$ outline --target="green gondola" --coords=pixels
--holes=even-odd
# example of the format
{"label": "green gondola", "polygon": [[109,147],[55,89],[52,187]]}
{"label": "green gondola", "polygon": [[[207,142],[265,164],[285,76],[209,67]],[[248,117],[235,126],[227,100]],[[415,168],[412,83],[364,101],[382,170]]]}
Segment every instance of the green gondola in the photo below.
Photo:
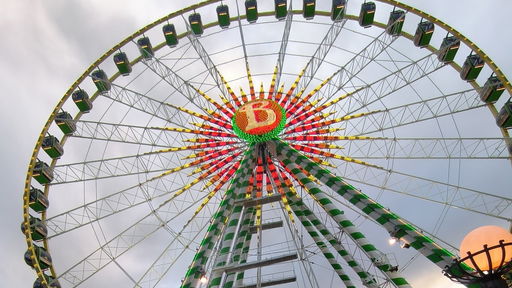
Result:
{"label": "green gondola", "polygon": [[508,102],[504,104],[497,117],[496,121],[498,126],[502,128],[512,128],[512,102],[508,101]]}
{"label": "green gondola", "polygon": [[257,21],[258,17],[257,1],[255,0],[246,0],[245,2],[246,14],[247,20],[249,23],[253,23]]}
{"label": "green gondola", "polygon": [[399,36],[401,34],[404,22],[405,16],[405,12],[402,10],[396,10],[391,12],[390,11],[390,16],[388,22],[386,30],[388,34],[395,36]]}
{"label": "green gondola", "polygon": [[[52,264],[52,260],[50,254],[42,247],[40,247],[36,245],[34,245],[35,255],[35,257],[41,269],[44,270],[48,269]],[[33,268],[35,263],[33,261],[30,250],[27,250],[24,255],[24,259],[27,265],[28,265]]]}
{"label": "green gondola", "polygon": [[479,55],[475,54],[470,54],[466,59],[463,65],[461,70],[460,75],[463,80],[469,81],[473,81],[477,78],[483,67],[485,63],[484,61]]}
{"label": "green gondola", "polygon": [[170,48],[175,47],[178,43],[178,39],[174,24],[167,24],[162,27],[162,29],[165,39],[166,43]]}
{"label": "green gondola", "polygon": [[428,21],[423,21],[418,24],[414,38],[414,42],[415,46],[423,48],[429,45],[434,31],[435,26],[432,22]]}
{"label": "green gondola", "polygon": [[315,15],[316,1],[317,0],[303,0],[303,17],[308,20],[313,19]]}
{"label": "green gondola", "polygon": [[[44,240],[47,236],[47,229],[44,223],[38,218],[30,216],[30,218],[29,222],[32,240],[36,241],[40,241]],[[21,223],[21,230],[24,235],[26,232],[26,227],[25,222]]]}
{"label": "green gondola", "polygon": [[334,21],[341,21],[343,18],[345,14],[345,10],[346,0],[334,0],[332,1],[331,14],[331,19]]}
{"label": "green gondola", "polygon": [[122,76],[126,76],[130,74],[132,72],[132,68],[127,56],[125,52],[118,52],[120,53],[116,53],[113,57],[113,60],[119,72]]}
{"label": "green gondola", "polygon": [[359,22],[360,26],[364,27],[368,27],[372,25],[374,21],[374,19],[376,8],[376,4],[373,2],[366,2],[361,5],[361,8],[359,16]]}
{"label": "green gondola", "polygon": [[49,167],[45,162],[41,161],[37,161],[35,167],[34,165],[33,174],[33,178],[37,180],[40,184],[45,184],[50,183],[53,179],[53,173],[52,168]]}
{"label": "green gondola", "polygon": [[276,0],[274,1],[275,5],[275,15],[278,20],[282,20],[286,18],[287,14],[287,0]]}
{"label": "green gondola", "polygon": [[502,82],[496,76],[492,76],[488,78],[488,79],[481,90],[480,91],[480,96],[481,100],[487,103],[493,103],[497,101],[503,92],[504,92],[505,88]]}
{"label": "green gondola", "polygon": [[443,39],[443,40],[440,48],[438,52],[438,57],[439,61],[446,63],[452,62],[455,57],[458,50],[460,46],[460,40],[458,39],[454,36],[448,36]]}
{"label": "green gondola", "polygon": [[78,89],[72,93],[72,98],[74,102],[77,106],[81,112],[85,113],[89,112],[92,108],[92,102],[89,97],[86,91],[82,90],[83,89]]}
{"label": "green gondola", "polygon": [[62,146],[59,142],[59,141],[55,136],[49,135],[43,139],[42,143],[42,147],[45,152],[52,158],[54,159],[59,158],[63,155],[64,151]]}
{"label": "green gondola", "polygon": [[190,15],[189,16],[189,22],[192,32],[197,36],[201,36],[203,33],[203,26],[200,14],[198,13],[194,13]]}
{"label": "green gondola", "polygon": [[45,274],[43,274],[43,276],[48,284],[48,286],[43,285],[42,280],[39,278],[37,278],[33,285],[33,288],[61,288],[61,286],[58,280],[57,280],[51,276],[49,276]]}
{"label": "green gondola", "polygon": [[145,59],[151,59],[154,55],[154,53],[152,45],[149,38],[147,37],[142,37],[137,40],[138,47],[142,57]]}
{"label": "green gondola", "polygon": [[216,9],[219,25],[222,29],[227,28],[230,26],[230,20],[229,7],[226,5],[220,4]]}
{"label": "green gondola", "polygon": [[98,93],[103,94],[108,92],[111,88],[111,84],[106,74],[103,70],[99,69],[94,71],[91,74],[93,81],[98,90]]}
{"label": "green gondola", "polygon": [[68,113],[64,111],[58,113],[55,118],[55,122],[61,130],[65,135],[71,134],[76,131],[76,125],[72,117],[69,113]]}
{"label": "green gondola", "polygon": [[32,188],[30,189],[29,198],[29,207],[36,212],[40,213],[46,211],[46,210],[49,206],[49,202],[47,198],[41,190],[36,188]]}

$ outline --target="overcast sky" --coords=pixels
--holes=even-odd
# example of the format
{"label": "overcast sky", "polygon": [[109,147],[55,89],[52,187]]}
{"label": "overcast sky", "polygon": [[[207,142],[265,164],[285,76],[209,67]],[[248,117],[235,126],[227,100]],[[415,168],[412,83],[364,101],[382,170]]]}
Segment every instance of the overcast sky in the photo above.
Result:
{"label": "overcast sky", "polygon": [[[3,57],[0,67],[0,86],[2,90],[0,112],[1,141],[0,150],[2,163],[1,172],[3,201],[0,202],[0,214],[2,218],[0,244],[4,252],[0,266],[1,287],[31,287],[36,275],[24,262],[22,258],[26,248],[25,240],[19,229],[22,216],[22,194],[27,166],[36,140],[54,106],[73,82],[90,64],[107,50],[139,28],[181,7],[189,6],[192,1],[165,0],[155,1],[116,0],[102,1],[50,0],[16,1],[0,0],[0,29],[2,37],[0,52]],[[510,12],[512,8],[512,1],[445,0],[415,1],[403,1],[431,14],[455,28],[474,42],[491,57],[510,79],[512,75],[512,39],[510,29]]]}

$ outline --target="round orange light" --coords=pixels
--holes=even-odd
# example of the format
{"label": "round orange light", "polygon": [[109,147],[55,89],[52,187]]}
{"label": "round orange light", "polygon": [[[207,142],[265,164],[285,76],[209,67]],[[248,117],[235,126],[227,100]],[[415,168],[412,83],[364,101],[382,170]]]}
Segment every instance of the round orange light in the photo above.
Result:
{"label": "round orange light", "polygon": [[[512,234],[503,228],[496,226],[483,226],[475,229],[466,235],[461,244],[459,249],[461,258],[467,257],[469,252],[472,254],[476,253],[484,249],[485,244],[489,247],[498,245],[500,240],[504,240],[504,243],[512,243]],[[486,253],[480,253],[473,258],[480,270],[488,271],[499,267],[503,257],[502,248],[498,248],[489,251],[491,259],[491,266],[489,263]],[[504,264],[512,260],[512,246],[510,245],[505,247],[505,259]],[[469,259],[463,262],[474,269],[476,268]]]}

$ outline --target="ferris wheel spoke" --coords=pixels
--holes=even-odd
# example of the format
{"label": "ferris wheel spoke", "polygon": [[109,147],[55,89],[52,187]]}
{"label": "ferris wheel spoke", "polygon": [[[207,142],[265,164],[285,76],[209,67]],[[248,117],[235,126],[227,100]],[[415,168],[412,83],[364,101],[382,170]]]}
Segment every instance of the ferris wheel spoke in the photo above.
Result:
{"label": "ferris wheel spoke", "polygon": [[277,60],[274,86],[279,88],[281,76],[283,71],[283,66],[286,53],[288,45],[291,27],[293,21],[293,15],[292,11],[293,1],[290,1],[290,5],[289,5],[285,21],[283,35],[281,39],[281,43],[278,55],[278,60]]}
{"label": "ferris wheel spoke", "polygon": [[340,21],[336,21],[331,24],[329,29],[317,48],[313,55],[311,56],[303,70],[304,73],[297,84],[296,91],[301,91],[306,88],[307,88],[320,68],[329,52],[342,31],[347,20],[343,19]]}
{"label": "ferris wheel spoke", "polygon": [[[197,206],[204,196],[203,196],[196,196],[185,201],[180,200],[174,197],[164,201],[155,208],[151,209],[148,213],[124,230],[103,244],[93,252],[64,272],[59,275],[59,279],[65,280],[76,287],[127,252],[137,246],[163,228],[177,241],[174,242],[176,251],[190,249],[190,244],[196,240],[190,241],[190,234],[197,234],[209,221],[210,217],[197,217],[197,219],[201,219],[202,223],[184,226],[193,228],[186,232],[180,230],[178,233],[174,228],[178,225],[172,225],[171,222],[181,217],[193,207]],[[179,205],[173,204],[177,201],[184,202]],[[190,223],[194,223],[194,218],[190,218]],[[172,209],[165,208],[172,204]]]}
{"label": "ferris wheel spoke", "polygon": [[237,1],[235,7],[236,5],[237,13],[237,24],[240,36],[240,41],[243,52],[246,68],[247,72],[249,69],[247,47],[247,45],[245,41],[245,38],[243,30],[243,26],[241,20],[242,15],[240,13],[239,2]]}
{"label": "ferris wheel spoke", "polygon": [[341,142],[342,147],[339,151],[356,159],[424,159],[428,160],[443,159],[508,159],[510,158],[507,146],[503,138],[371,138],[358,141],[350,141],[345,144]]}
{"label": "ferris wheel spoke", "polygon": [[[320,91],[319,96],[326,95],[324,98],[329,101],[341,90],[346,88],[345,86],[355,78],[369,64],[373,61],[394,42],[398,38],[391,36],[384,31],[376,37],[353,57],[340,69],[333,74],[328,82],[330,85],[326,86],[325,91]],[[307,65],[305,72],[316,67],[315,73],[321,65],[322,61],[313,61],[317,65]],[[300,81],[301,85],[305,85],[310,82],[314,74],[307,77],[303,76]],[[324,40],[332,38],[331,41],[326,41],[330,48],[334,44],[335,36],[329,33]],[[351,93],[355,94],[361,90],[368,89],[368,87],[362,87]],[[307,113],[306,109],[298,112],[297,117]],[[322,50],[323,46],[320,46],[317,51],[319,55]],[[342,109],[341,114],[345,115],[347,110]],[[328,49],[323,56],[324,58],[328,51]],[[352,97],[347,101],[352,102]],[[343,28],[343,24],[340,28],[340,32]],[[339,22],[342,24],[345,22]],[[301,86],[303,88],[307,86]]]}
{"label": "ferris wheel spoke", "polygon": [[[200,111],[204,111],[204,107],[211,107],[211,104],[200,96],[197,92],[198,89],[193,86],[189,81],[185,80],[179,75],[171,68],[167,66],[164,62],[159,59],[155,59],[151,61],[143,61],[142,63],[145,65],[172,88],[179,93],[192,105],[196,107]],[[212,107],[213,109],[216,107]]]}
{"label": "ferris wheel spoke", "polygon": [[468,212],[481,214],[500,219],[511,220],[503,215],[509,215],[512,203],[512,199],[478,190],[447,183],[392,170],[381,169],[362,165],[353,166],[348,163],[341,163],[336,170],[343,171],[343,177],[349,181],[364,184],[373,187],[419,199],[468,211]]}
{"label": "ferris wheel spoke", "polygon": [[175,140],[172,133],[167,133],[160,129],[154,129],[150,127],[124,124],[106,123],[107,122],[89,121],[80,120],[76,122],[76,130],[70,137],[98,140],[126,144],[132,144],[163,148],[167,148],[175,145]]}
{"label": "ferris wheel spoke", "polygon": [[188,33],[187,36],[192,46],[200,58],[213,80],[217,88],[218,88],[222,95],[229,95],[228,89],[224,84],[222,80],[223,78],[214,62],[210,57],[209,53],[207,51],[203,46],[200,41],[198,37],[193,34],[187,21],[185,21]]}
{"label": "ferris wheel spoke", "polygon": [[149,174],[163,171],[183,165],[182,161],[178,157],[175,153],[168,153],[172,150],[167,149],[158,151],[120,157],[106,158],[99,160],[95,160],[72,163],[60,164],[55,166],[54,171],[55,182],[54,180],[51,185],[57,185],[75,182],[95,180],[141,174]]}
{"label": "ferris wheel spoke", "polygon": [[377,59],[378,56],[391,46],[391,45],[397,38],[390,35],[384,31],[383,31],[353,57],[340,69],[334,74],[330,83],[335,84],[328,86],[325,92],[327,100],[333,97],[359,74],[363,71],[365,67]]}
{"label": "ferris wheel spoke", "polygon": [[[177,241],[177,238],[173,238],[151,265],[146,269],[144,273],[137,282],[134,287],[154,287],[171,271],[174,266],[187,250]],[[185,236],[184,239],[190,239],[185,248],[189,248],[194,244],[199,244],[199,238],[204,232],[207,226],[211,216],[215,212],[210,210],[204,210],[191,216],[190,218],[178,233],[178,235]],[[193,235],[191,236],[185,234],[185,229],[190,227],[189,226],[202,228],[191,230],[193,231],[188,233]],[[202,222],[196,223],[196,217],[202,219]],[[199,213],[203,214],[205,215],[200,215]]]}
{"label": "ferris wheel spoke", "polygon": [[453,115],[454,114],[480,108],[487,105],[480,101],[478,93],[474,90],[466,90],[448,94],[432,98],[399,106],[391,107],[373,114],[371,122],[366,119],[359,119],[352,121],[347,121],[347,132],[351,135],[364,135],[413,124],[420,122]]}
{"label": "ferris wheel spoke", "polygon": [[[165,189],[160,188],[160,186],[167,187],[165,183],[156,183],[152,185],[150,182],[155,181],[163,181],[157,178],[153,178],[142,183],[131,186],[115,192],[111,194],[58,214],[48,218],[44,221],[50,233],[48,239],[64,234],[92,223],[114,215],[119,213],[139,206],[150,201],[154,201],[170,193],[176,192],[178,188],[171,189],[172,185]],[[155,192],[150,193],[151,189]]]}
{"label": "ferris wheel spoke", "polygon": [[[165,195],[174,194],[176,196],[191,188],[193,183],[197,183],[201,180],[195,180],[191,182],[188,180],[175,177],[171,180],[164,177],[180,169],[185,169],[195,166],[186,164],[170,170],[167,168],[164,173],[152,177],[145,181],[141,182],[117,192],[55,216],[47,220],[48,227],[54,234],[50,238],[73,230],[84,226],[88,224],[140,205],[141,204],[150,202]],[[209,163],[200,159],[190,163],[194,163],[213,166],[210,170],[225,164],[226,162],[234,156],[230,156],[219,162],[219,161]],[[200,190],[204,190],[216,182],[215,179],[220,179],[222,175],[217,175],[214,173],[209,173],[201,176],[204,181],[209,180],[210,185],[206,185]],[[222,180],[210,194],[218,191],[228,178]],[[170,182],[169,187],[166,188],[166,184],[164,181]],[[208,201],[215,195],[208,195]],[[152,193],[149,192],[150,189],[155,191]],[[183,188],[171,188],[178,186]],[[207,202],[201,205],[203,208]],[[86,214],[94,216],[86,217]],[[200,194],[200,191],[193,191]],[[225,174],[224,178],[229,176]],[[224,170],[228,171],[229,167]],[[158,187],[165,186],[162,188]]]}
{"label": "ferris wheel spoke", "polygon": [[343,114],[353,114],[370,105],[379,101],[399,90],[421,79],[445,66],[445,64],[437,60],[436,55],[432,53],[385,76],[380,79],[373,82],[362,87],[364,89],[358,89],[354,94],[347,98],[347,100],[343,106],[339,106]]}
{"label": "ferris wheel spoke", "polygon": [[180,114],[178,118],[179,111],[168,105],[164,102],[156,100],[146,95],[122,86],[117,85],[113,83],[112,86],[112,90],[107,94],[104,97],[108,98],[132,108],[181,127],[188,127],[188,116]]}

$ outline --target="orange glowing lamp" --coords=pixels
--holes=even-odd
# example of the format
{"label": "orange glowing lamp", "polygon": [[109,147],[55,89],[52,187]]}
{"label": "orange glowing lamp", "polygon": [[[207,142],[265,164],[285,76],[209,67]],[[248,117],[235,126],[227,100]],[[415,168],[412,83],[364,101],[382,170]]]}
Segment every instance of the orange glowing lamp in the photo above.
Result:
{"label": "orange glowing lamp", "polygon": [[[484,244],[489,248],[499,245],[501,240],[505,243],[512,243],[512,235],[509,231],[497,226],[483,226],[473,230],[465,236],[460,246],[460,257],[465,258],[471,253],[477,267],[483,271],[488,271],[500,267],[500,265],[504,264],[512,260],[512,245],[504,246],[505,252],[504,254],[502,248],[489,249],[489,258],[485,252],[477,253],[485,249]],[[472,261],[469,259],[463,262],[475,270],[476,268]]]}

